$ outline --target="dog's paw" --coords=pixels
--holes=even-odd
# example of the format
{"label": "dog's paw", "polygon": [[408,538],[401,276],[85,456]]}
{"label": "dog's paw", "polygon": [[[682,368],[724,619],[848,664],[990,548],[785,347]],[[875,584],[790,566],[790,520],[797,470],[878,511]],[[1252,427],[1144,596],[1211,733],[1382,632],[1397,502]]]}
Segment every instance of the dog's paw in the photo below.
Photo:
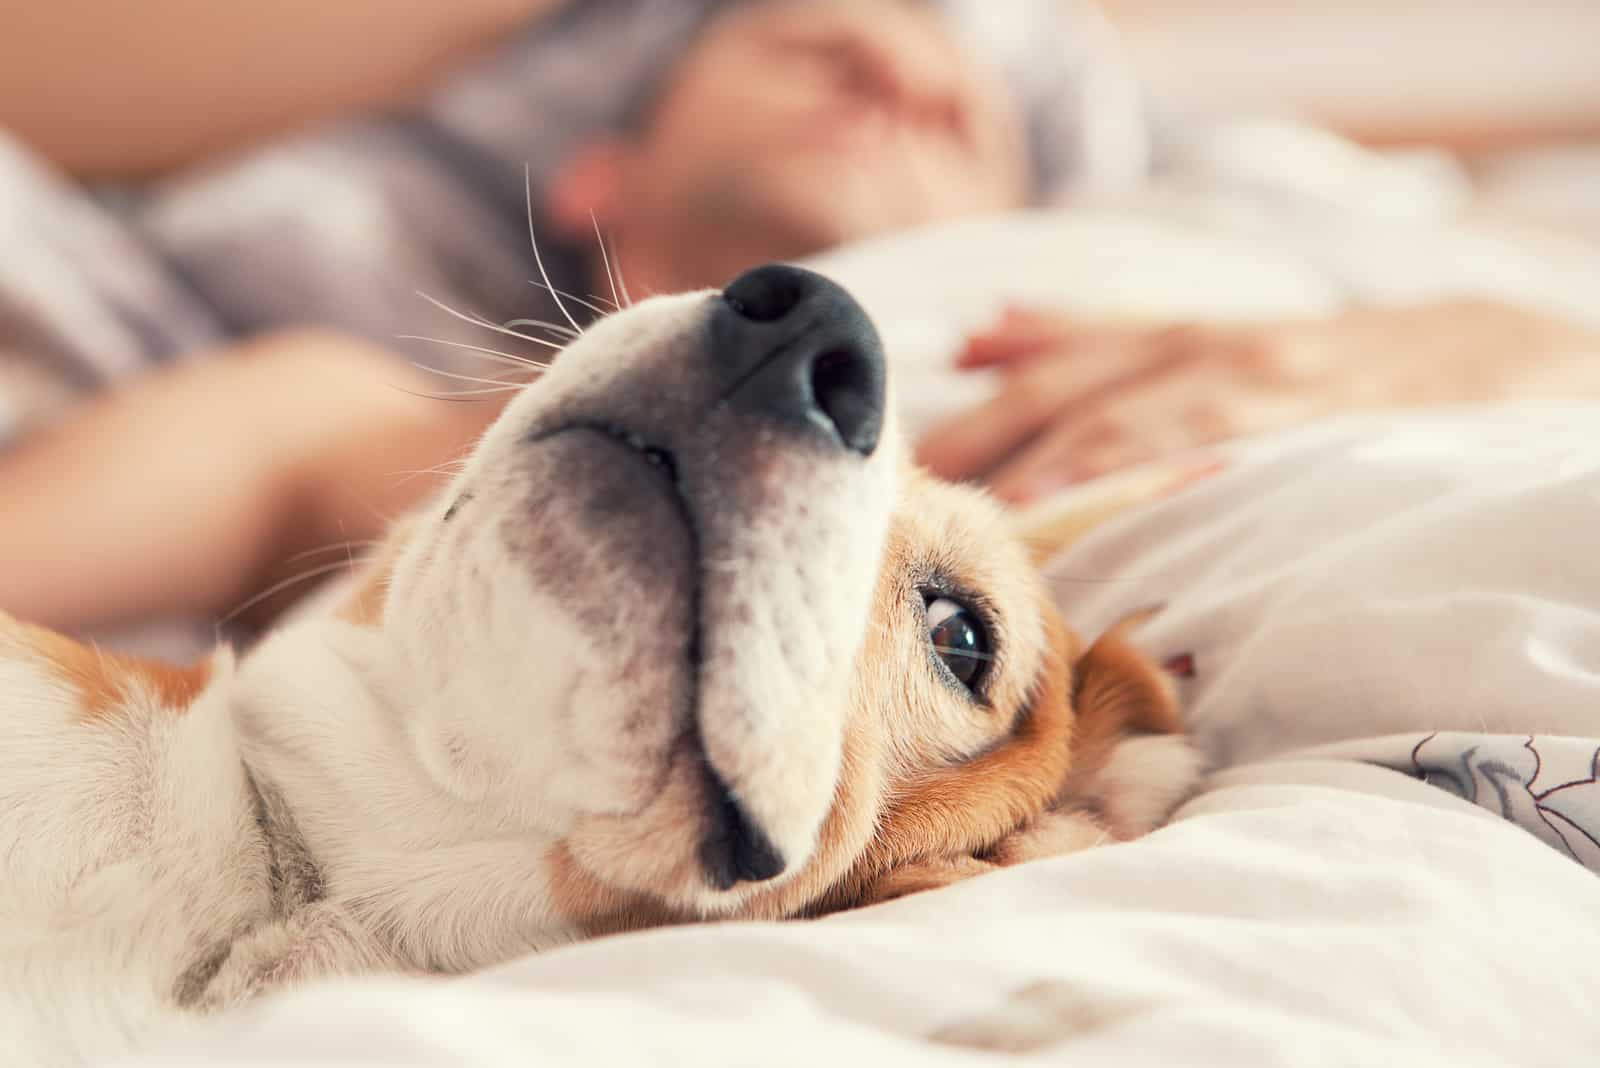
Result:
{"label": "dog's paw", "polygon": [[1163,825],[1180,804],[1194,794],[1205,771],[1205,757],[1187,736],[1179,733],[1129,736],[1116,744],[1102,765],[1085,784],[1079,800],[1097,813],[1111,835],[1120,840],[1137,838]]}
{"label": "dog's paw", "polygon": [[983,858],[999,866],[1010,866],[1038,859],[1073,853],[1107,843],[1113,838],[1101,823],[1081,810],[1052,810],[1007,835],[983,854]]}
{"label": "dog's paw", "polygon": [[186,1006],[202,1013],[213,1013],[239,1006],[261,995],[315,979],[344,974],[359,974],[382,970],[401,970],[399,963],[344,908],[326,903],[313,903],[284,918],[259,927],[233,942],[203,987]]}

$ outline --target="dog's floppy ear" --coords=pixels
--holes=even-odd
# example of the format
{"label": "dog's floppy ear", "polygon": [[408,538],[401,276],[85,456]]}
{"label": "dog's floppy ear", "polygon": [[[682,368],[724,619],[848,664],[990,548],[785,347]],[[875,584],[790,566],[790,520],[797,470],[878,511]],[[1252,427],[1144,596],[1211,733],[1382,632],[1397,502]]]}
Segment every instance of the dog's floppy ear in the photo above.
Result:
{"label": "dog's floppy ear", "polygon": [[1057,808],[1085,810],[1098,818],[1115,838],[1135,838],[1163,822],[1174,806],[1191,791],[1201,771],[1202,758],[1184,734],[1181,712],[1171,677],[1158,664],[1132,644],[1127,633],[1155,613],[1151,610],[1130,617],[1096,640],[1075,664],[1073,760]]}
{"label": "dog's floppy ear", "polygon": [[1133,839],[1159,826],[1192,790],[1201,772],[1202,758],[1183,733],[1181,713],[1171,679],[1164,670],[1132,643],[1128,633],[1155,613],[1154,609],[1131,616],[1102,636],[1074,661],[1072,698],[1075,713],[1071,765],[1051,810],[1009,834],[983,856],[999,867],[1075,851],[1106,841]]}
{"label": "dog's floppy ear", "polygon": [[1130,641],[1128,633],[1154,615],[1158,609],[1146,609],[1126,619],[1098,638],[1074,664],[1073,705],[1076,717],[1073,739],[1073,766],[1067,782],[1067,791],[1104,763],[1110,751],[1120,740],[1137,735],[1179,734],[1184,728],[1171,677]]}

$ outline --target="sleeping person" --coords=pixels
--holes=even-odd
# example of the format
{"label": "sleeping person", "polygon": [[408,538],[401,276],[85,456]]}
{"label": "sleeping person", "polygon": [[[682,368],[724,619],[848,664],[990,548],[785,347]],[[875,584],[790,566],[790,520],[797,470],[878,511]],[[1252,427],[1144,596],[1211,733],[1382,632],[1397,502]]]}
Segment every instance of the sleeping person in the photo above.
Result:
{"label": "sleeping person", "polygon": [[[471,346],[542,360],[545,322],[556,341],[623,296],[719,284],[743,268],[954,217],[1012,212],[1074,190],[1129,186],[1150,175],[1156,128],[1104,25],[1086,7],[1042,3],[996,7],[966,0],[939,3],[752,0],[665,5],[593,0],[530,26],[414,103],[337,122],[135,186],[84,194],[13,144],[0,157],[16,241],[0,257],[0,343],[8,353],[0,388],[0,498],[11,501],[0,548],[0,608],[69,630],[182,614],[215,618],[309,563],[334,569],[438,484],[439,472],[500,410],[509,369]],[[933,428],[918,445],[921,460],[946,477],[982,479],[1017,502],[1124,464],[1366,403],[1433,403],[1493,396],[1578,331],[1511,308],[1441,304],[1239,329],[1100,329],[1025,309],[973,341],[967,363],[1007,366],[1010,383],[995,401]],[[1563,363],[1559,389],[1600,389]]]}

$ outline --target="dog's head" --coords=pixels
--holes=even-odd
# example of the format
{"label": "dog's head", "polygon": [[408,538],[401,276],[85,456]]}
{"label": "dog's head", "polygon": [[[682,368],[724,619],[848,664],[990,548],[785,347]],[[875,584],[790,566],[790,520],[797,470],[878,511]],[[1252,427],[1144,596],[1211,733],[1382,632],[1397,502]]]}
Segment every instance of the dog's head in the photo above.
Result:
{"label": "dog's head", "polygon": [[497,420],[437,508],[415,519],[394,564],[381,615],[415,754],[429,776],[505,834],[535,828],[558,843],[549,854],[572,922],[591,929],[671,916],[786,915],[848,903],[886,869],[931,853],[981,850],[1038,812],[1061,790],[1070,753],[1073,640],[1053,617],[1026,550],[998,508],[977,492],[935,482],[907,467],[889,422],[883,353],[872,325],[848,294],[819,276],[785,266],[746,273],[724,290],[648,300],[593,325]]}

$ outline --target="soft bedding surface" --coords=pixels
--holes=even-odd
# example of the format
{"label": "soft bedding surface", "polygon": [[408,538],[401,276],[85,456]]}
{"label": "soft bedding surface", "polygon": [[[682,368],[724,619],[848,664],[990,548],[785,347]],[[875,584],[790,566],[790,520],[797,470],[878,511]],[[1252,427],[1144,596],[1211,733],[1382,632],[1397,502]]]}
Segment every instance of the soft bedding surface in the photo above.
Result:
{"label": "soft bedding surface", "polygon": [[126,1065],[684,1065],[974,1065],[1040,1062],[1147,1065],[1257,1064],[1578,1065],[1591,1063],[1600,1028],[1591,1000],[1600,959],[1600,887],[1592,875],[1504,823],[1429,803],[1306,786],[1240,786],[1214,793],[1197,813],[1141,842],[1038,863],[877,908],[813,923],[672,930],[608,940],[528,959],[474,979],[451,982],[374,982],[302,991],[222,1022],[220,1028]]}
{"label": "soft bedding surface", "polygon": [[[1600,748],[1600,572],[1593,555],[1600,505],[1600,406],[1571,404],[1350,420],[1226,449],[1218,474],[1104,524],[1050,565],[1057,597],[1073,625],[1089,634],[1158,599],[1167,606],[1141,633],[1151,652],[1192,662],[1183,685],[1194,731],[1217,771],[1170,826],[1141,841],[1044,861],[861,912],[804,924],[712,926],[619,937],[548,953],[464,981],[351,981],[268,1002],[138,1063],[362,1064],[985,1064],[1023,1054],[1047,1061],[1143,1064],[1590,1064],[1600,1038],[1600,880],[1596,880],[1596,755]],[[1093,485],[1043,507],[1065,513],[1105,487]]]}

